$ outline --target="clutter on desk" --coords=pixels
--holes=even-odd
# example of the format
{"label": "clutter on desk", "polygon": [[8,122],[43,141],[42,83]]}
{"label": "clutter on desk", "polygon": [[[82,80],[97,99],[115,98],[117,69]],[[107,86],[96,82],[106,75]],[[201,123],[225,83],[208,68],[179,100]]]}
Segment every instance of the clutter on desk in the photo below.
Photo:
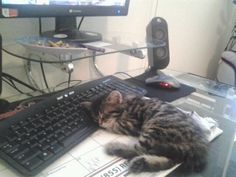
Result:
{"label": "clutter on desk", "polygon": [[105,53],[105,49],[102,47],[98,47],[91,45],[89,45],[89,43],[84,44],[79,42],[74,41],[70,41],[59,39],[61,40],[56,39],[43,37],[35,36],[26,36],[28,37],[24,37],[17,40],[18,43],[24,47],[32,52],[32,51],[50,54],[54,55],[65,54],[69,54],[71,55],[80,53],[85,52],[92,51]]}
{"label": "clutter on desk", "polygon": [[200,116],[197,112],[193,111],[186,111],[182,109],[178,108],[179,109],[183,112],[188,115],[194,119],[196,123],[198,123],[200,127],[201,127],[204,132],[206,136],[208,141],[210,142],[214,140],[217,137],[223,133],[223,130],[220,129],[217,121],[210,117],[204,117]]}

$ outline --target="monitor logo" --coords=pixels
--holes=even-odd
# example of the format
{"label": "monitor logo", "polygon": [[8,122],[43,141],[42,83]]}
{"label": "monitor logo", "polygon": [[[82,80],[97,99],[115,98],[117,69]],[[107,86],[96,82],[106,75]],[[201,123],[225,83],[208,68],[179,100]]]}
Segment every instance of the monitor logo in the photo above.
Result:
{"label": "monitor logo", "polygon": [[69,13],[82,13],[82,10],[74,9],[69,9]]}

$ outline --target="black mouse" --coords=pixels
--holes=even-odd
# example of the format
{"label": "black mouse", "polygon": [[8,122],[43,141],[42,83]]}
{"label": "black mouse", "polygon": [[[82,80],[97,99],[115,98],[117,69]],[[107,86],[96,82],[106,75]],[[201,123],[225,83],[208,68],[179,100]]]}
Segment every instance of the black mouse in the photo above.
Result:
{"label": "black mouse", "polygon": [[175,79],[169,76],[164,75],[166,76],[160,75],[162,76],[156,75],[158,76],[151,77],[146,79],[145,82],[147,86],[156,87],[154,88],[170,89],[176,90],[180,88],[181,86],[179,82]]}
{"label": "black mouse", "polygon": [[8,109],[10,105],[10,104],[7,100],[1,99],[0,100],[0,113],[6,112]]}

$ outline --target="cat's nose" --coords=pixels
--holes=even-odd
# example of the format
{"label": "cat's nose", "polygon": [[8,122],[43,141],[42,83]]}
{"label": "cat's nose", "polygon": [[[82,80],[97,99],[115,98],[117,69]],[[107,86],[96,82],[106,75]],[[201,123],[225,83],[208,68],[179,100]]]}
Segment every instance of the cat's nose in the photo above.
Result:
{"label": "cat's nose", "polygon": [[104,121],[104,119],[103,118],[99,118],[98,121],[99,125],[102,125]]}

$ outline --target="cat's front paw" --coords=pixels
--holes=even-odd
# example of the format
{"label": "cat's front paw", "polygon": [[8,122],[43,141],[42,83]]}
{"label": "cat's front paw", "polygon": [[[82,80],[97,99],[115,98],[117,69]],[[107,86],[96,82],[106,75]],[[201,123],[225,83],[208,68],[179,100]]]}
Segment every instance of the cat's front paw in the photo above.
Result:
{"label": "cat's front paw", "polygon": [[130,161],[129,166],[129,171],[133,173],[139,173],[144,171],[148,171],[147,170],[146,168],[148,167],[147,164],[146,159],[142,156],[138,156],[134,158]]}
{"label": "cat's front paw", "polygon": [[124,144],[118,143],[108,143],[105,147],[105,152],[109,155],[121,156],[122,152],[123,154],[124,148],[123,150]]}
{"label": "cat's front paw", "polygon": [[132,148],[134,147],[121,143],[108,143],[105,147],[105,152],[109,155],[113,155],[121,157],[127,159],[134,158],[132,157],[137,156],[137,152]]}

